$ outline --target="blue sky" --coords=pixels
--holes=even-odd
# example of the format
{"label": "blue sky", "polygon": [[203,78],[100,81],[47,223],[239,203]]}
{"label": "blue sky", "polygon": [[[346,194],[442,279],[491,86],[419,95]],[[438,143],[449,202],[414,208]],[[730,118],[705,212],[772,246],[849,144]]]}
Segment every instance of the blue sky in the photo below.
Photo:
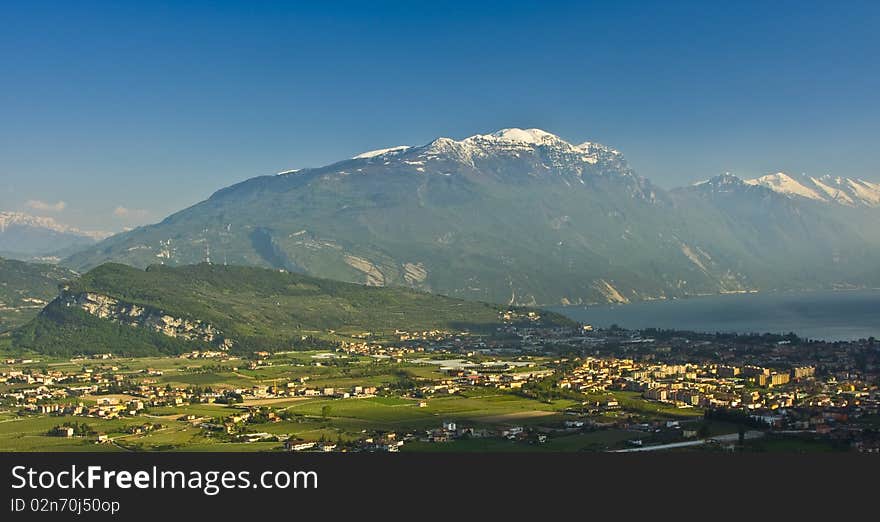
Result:
{"label": "blue sky", "polygon": [[422,144],[438,136],[463,137],[507,127],[540,127],[572,141],[595,140],[620,149],[639,173],[666,187],[693,182],[726,171],[749,177],[776,170],[880,179],[880,66],[880,2],[743,2],[482,2],[479,6],[440,2],[149,2],[34,2],[0,4],[0,209],[47,215],[84,228],[110,230],[155,221],[239,180],[286,169],[326,164],[366,150],[401,144]]}

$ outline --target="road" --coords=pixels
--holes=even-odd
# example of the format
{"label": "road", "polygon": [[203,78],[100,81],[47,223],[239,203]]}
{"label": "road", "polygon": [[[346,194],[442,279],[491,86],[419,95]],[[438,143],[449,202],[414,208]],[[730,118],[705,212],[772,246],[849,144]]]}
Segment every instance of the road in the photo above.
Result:
{"label": "road", "polygon": [[[723,442],[733,442],[739,439],[739,433],[731,433],[703,439],[650,446],[644,446],[611,451],[621,453],[632,452],[657,451],[703,445],[710,441]],[[759,431],[749,431],[745,433],[745,439],[756,439],[764,436],[764,433]]]}

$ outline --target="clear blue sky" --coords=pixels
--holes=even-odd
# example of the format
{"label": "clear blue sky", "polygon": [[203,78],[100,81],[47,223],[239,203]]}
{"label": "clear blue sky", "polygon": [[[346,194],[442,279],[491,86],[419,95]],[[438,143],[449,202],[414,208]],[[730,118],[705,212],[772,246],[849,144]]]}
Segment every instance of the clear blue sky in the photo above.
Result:
{"label": "clear blue sky", "polygon": [[289,168],[322,165],[367,150],[401,144],[422,144],[437,136],[461,137],[505,127],[539,127],[573,141],[595,140],[621,149],[639,173],[668,188],[728,171],[747,177],[777,170],[880,179],[880,2],[496,2],[472,6],[439,2],[357,3],[327,2],[45,2],[30,0],[0,4],[0,209],[25,210],[87,228],[112,230],[158,220],[236,181]]}

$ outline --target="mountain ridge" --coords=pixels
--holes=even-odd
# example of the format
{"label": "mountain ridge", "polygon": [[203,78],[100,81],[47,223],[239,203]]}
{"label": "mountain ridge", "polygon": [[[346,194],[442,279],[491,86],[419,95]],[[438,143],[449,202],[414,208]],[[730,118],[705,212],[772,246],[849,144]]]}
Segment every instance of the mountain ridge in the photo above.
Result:
{"label": "mountain ridge", "polygon": [[319,276],[380,286],[406,286],[466,299],[524,305],[621,303],[643,299],[659,299],[718,292],[839,287],[876,283],[880,274],[874,267],[880,258],[879,214],[870,206],[827,205],[732,176],[721,177],[709,184],[665,190],[633,171],[620,151],[590,141],[576,145],[539,129],[505,129],[462,139],[438,138],[420,146],[380,149],[325,166],[255,177],[214,192],[209,198],[158,223],[118,235],[64,261],[81,270],[112,260],[143,267],[158,262],[179,265],[208,260],[285,269]]}
{"label": "mountain ridge", "polygon": [[30,322],[12,334],[15,349],[67,355],[110,352],[128,355],[176,354],[194,350],[223,351],[246,354],[259,350],[272,351],[333,346],[339,340],[396,338],[400,331],[418,332],[430,330],[488,335],[507,322],[571,326],[572,321],[552,312],[507,308],[497,305],[459,300],[403,288],[376,288],[263,268],[202,264],[177,267],[153,265],[144,270],[108,262],[65,284],[58,295]]}
{"label": "mountain ridge", "polygon": [[880,207],[880,183],[874,183],[861,179],[827,175],[819,177],[812,177],[805,174],[794,176],[781,171],[744,181],[749,184],[764,186],[776,192],[793,197],[799,197],[829,203],[833,203],[850,206]]}

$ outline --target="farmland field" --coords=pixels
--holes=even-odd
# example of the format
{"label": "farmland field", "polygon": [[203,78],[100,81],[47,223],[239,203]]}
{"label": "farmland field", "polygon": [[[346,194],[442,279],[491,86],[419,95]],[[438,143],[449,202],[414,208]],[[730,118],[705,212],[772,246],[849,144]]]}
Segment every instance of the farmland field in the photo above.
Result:
{"label": "farmland field", "polygon": [[[619,428],[630,424],[633,414],[644,421],[661,423],[670,418],[698,424],[703,411],[645,400],[638,393],[617,390],[588,394],[531,395],[522,391],[491,386],[463,386],[450,390],[442,388],[451,364],[437,364],[444,356],[396,358],[312,351],[275,353],[258,361],[236,357],[212,358],[166,357],[64,359],[40,356],[6,365],[4,370],[110,376],[121,382],[149,384],[154,403],[139,397],[135,388],[107,388],[68,398],[63,404],[79,403],[91,409],[103,399],[115,400],[121,405],[140,401],[145,409],[117,412],[110,420],[97,416],[38,414],[33,409],[0,409],[0,451],[282,451],[284,441],[327,441],[355,447],[391,431],[405,439],[404,451],[599,451],[621,447],[629,440],[646,436],[642,433]],[[571,429],[564,425],[574,415],[583,418],[587,404],[617,400],[620,406],[592,413],[593,428]],[[427,442],[446,422],[481,433],[478,437],[458,436],[449,442]],[[526,357],[515,361],[513,373],[546,369],[550,361],[545,357]],[[49,431],[66,423],[86,424],[88,435],[69,437],[51,436]],[[512,442],[499,435],[513,426],[531,433]],[[27,386],[0,382],[0,392],[15,392]],[[708,431],[735,431],[736,427],[715,422]],[[478,355],[467,362],[472,365],[494,360]],[[213,402],[223,394],[232,394],[237,400]],[[210,402],[186,394],[213,394]],[[307,388],[314,392],[310,395],[285,393]],[[184,395],[186,400],[164,401],[165,393],[173,397]],[[353,393],[356,388],[373,390],[369,393]],[[438,391],[423,391],[440,384]]]}

